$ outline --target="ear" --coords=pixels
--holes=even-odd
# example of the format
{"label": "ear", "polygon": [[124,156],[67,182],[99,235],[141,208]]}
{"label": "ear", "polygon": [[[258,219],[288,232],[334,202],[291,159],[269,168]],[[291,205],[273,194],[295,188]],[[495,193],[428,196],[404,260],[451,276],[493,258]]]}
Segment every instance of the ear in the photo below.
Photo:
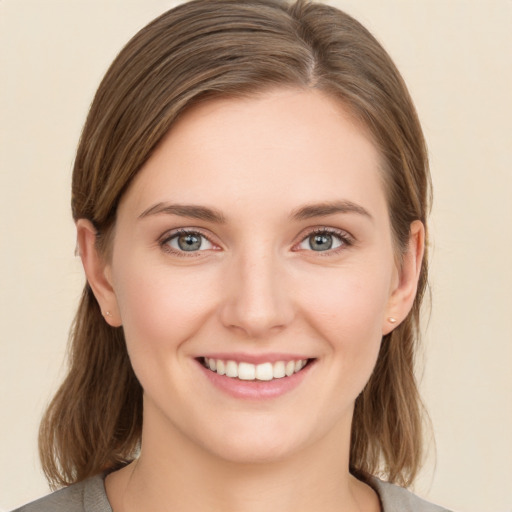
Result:
{"label": "ear", "polygon": [[388,302],[386,313],[386,317],[383,322],[382,334],[385,335],[390,332],[404,320],[412,308],[416,295],[417,289],[425,247],[425,231],[423,223],[418,220],[414,220],[411,224],[407,251],[403,254],[401,264],[398,269],[398,276]]}
{"label": "ear", "polygon": [[106,322],[113,327],[118,327],[122,325],[117,303],[116,295],[113,288],[110,270],[110,266],[98,251],[96,243],[97,236],[97,232],[91,221],[84,219],[79,219],[76,223],[78,251],[80,257],[83,265],[87,280],[96,298]]}

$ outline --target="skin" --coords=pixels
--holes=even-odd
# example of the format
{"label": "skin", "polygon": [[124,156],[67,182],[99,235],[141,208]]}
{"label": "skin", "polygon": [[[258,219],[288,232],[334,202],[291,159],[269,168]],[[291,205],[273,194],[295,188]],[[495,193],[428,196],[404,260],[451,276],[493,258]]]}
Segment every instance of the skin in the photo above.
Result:
{"label": "skin", "polygon": [[[317,90],[277,89],[246,99],[215,100],[195,107],[177,122],[135,179],[119,205],[110,261],[106,261],[95,251],[93,226],[83,218],[77,224],[79,245],[87,277],[109,324],[123,327],[132,364],[144,391],[144,420],[141,458],[106,478],[106,490],[115,512],[131,510],[215,511],[380,511],[379,499],[371,488],[348,473],[350,430],[354,403],[374,368],[382,337],[403,320],[413,304],[423,250],[423,227],[419,221],[412,223],[409,247],[399,266],[393,243],[378,151],[364,129],[355,123],[339,103]],[[210,384],[196,358],[214,352],[260,355],[270,353],[299,354],[314,360],[298,387],[273,399],[249,400],[232,397]],[[212,208],[223,214],[224,224],[152,209],[156,205],[177,203]],[[201,250],[178,255],[177,239],[168,240],[180,227],[206,235]],[[306,204],[343,202],[358,211],[340,211],[299,219],[289,217]],[[315,229],[335,231],[332,250],[313,251],[310,238]]]}

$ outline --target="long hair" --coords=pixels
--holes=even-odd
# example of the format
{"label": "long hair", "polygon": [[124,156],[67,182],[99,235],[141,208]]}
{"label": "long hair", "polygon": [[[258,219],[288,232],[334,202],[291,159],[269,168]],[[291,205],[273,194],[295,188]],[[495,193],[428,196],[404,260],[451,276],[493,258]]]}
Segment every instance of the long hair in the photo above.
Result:
{"label": "long hair", "polygon": [[[115,59],[101,83],[93,101],[81,137],[75,161],[72,184],[72,210],[74,219],[88,218],[98,231],[98,248],[107,258],[118,205],[123,193],[178,117],[194,104],[218,97],[241,97],[278,86],[320,90],[341,102],[366,129],[382,155],[385,189],[397,255],[405,251],[411,222],[419,218],[425,225],[430,202],[430,182],[426,148],[418,118],[404,82],[385,50],[360,23],[334,7],[300,0],[292,4],[275,0],[193,0],[164,13],[136,34]],[[142,429],[142,390],[130,365],[122,329],[106,325],[90,287],[86,284],[71,332],[68,375],[47,410],[40,428],[40,453],[44,470],[52,486],[67,485],[101,472],[121,467],[136,456]],[[390,481],[408,485],[413,479],[421,463],[421,405],[414,374],[414,357],[419,330],[420,307],[427,282],[427,257],[423,259],[417,295],[412,309],[405,321],[384,338],[376,366],[366,387],[356,401],[351,435],[350,470],[360,476],[379,473]]]}

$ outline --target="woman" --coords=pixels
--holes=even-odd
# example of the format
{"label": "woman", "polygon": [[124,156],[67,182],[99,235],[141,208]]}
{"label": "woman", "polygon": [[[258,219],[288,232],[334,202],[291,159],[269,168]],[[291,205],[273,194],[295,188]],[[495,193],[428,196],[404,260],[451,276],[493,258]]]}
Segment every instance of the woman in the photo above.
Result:
{"label": "woman", "polygon": [[69,486],[20,510],[152,511],[271,510],[374,511],[441,511],[394,484],[410,485],[421,460],[421,407],[412,368],[422,296],[426,285],[426,219],[429,203],[429,178],[425,144],[415,111],[402,79],[385,51],[359,23],[333,7],[303,2],[288,4],[271,0],[240,2],[195,0],[167,12],[138,33],[115,60],[98,89],[81,138],[74,169],[72,205],[87,282],[72,331],[70,372],[46,413],[40,432],[41,461],[51,484]]}

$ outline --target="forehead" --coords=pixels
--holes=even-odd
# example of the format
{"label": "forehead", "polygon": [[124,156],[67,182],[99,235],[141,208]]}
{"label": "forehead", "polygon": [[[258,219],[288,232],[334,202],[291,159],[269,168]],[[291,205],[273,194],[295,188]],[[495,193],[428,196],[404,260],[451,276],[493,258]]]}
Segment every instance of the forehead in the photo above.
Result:
{"label": "forehead", "polygon": [[148,208],[150,202],[168,201],[212,203],[227,208],[241,202],[253,208],[255,214],[269,203],[292,209],[299,203],[322,200],[347,199],[357,203],[385,203],[380,173],[380,155],[370,137],[339,102],[318,90],[278,89],[246,98],[215,99],[192,107],[174,125],[137,176],[127,194],[129,200],[139,208]]}

